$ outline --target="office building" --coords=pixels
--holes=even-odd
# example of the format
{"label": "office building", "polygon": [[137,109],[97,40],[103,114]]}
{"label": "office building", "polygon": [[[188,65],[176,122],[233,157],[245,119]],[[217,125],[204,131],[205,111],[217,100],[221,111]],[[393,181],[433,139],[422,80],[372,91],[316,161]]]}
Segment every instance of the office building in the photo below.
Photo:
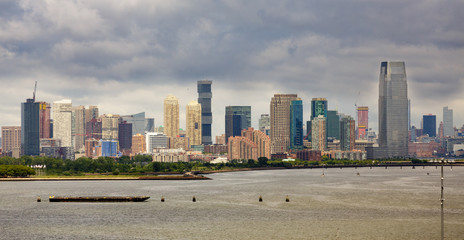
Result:
{"label": "office building", "polygon": [[201,123],[202,115],[201,106],[198,102],[193,100],[189,102],[186,108],[186,135],[189,139],[190,145],[201,145],[202,141],[202,121]]}
{"label": "office building", "polygon": [[443,128],[444,132],[443,132],[445,137],[454,137],[455,133],[454,135],[453,118],[453,110],[448,108],[448,106],[444,107],[443,108]]}
{"label": "office building", "polygon": [[312,150],[326,151],[327,147],[327,142],[326,123],[326,119],[323,115],[319,115],[319,116],[312,119],[311,121],[312,141]]}
{"label": "office building", "polygon": [[270,118],[269,114],[261,114],[261,116],[259,120],[259,130],[263,132],[267,135],[270,135]]}
{"label": "office building", "polygon": [[86,123],[85,110],[86,110],[84,106],[76,106],[72,107],[72,138],[74,145],[74,150],[77,151],[84,150],[85,146],[84,147],[86,136]]}
{"label": "office building", "polygon": [[429,114],[427,115],[423,115],[423,135],[429,134],[427,135],[430,137],[436,137],[436,115]]}
{"label": "office building", "polygon": [[327,118],[327,111],[328,106],[327,99],[325,98],[313,98],[311,102],[311,120],[321,115]]}
{"label": "office building", "polygon": [[257,156],[257,158],[264,157],[268,158],[269,160],[271,157],[271,142],[269,136],[259,130],[254,130],[254,129],[250,127],[250,128],[242,130],[241,136],[247,138],[253,142],[256,146]]}
{"label": "office building", "polygon": [[102,127],[102,135],[101,139],[106,140],[118,140],[119,121],[120,117],[119,115],[107,114],[103,114],[105,115],[100,116]]}
{"label": "office building", "polygon": [[121,116],[121,120],[132,124],[132,132],[134,135],[137,134],[145,134],[146,130],[148,132],[153,132],[154,130],[154,118],[146,118],[145,116],[145,112],[142,112],[134,114]]}
{"label": "office building", "polygon": [[237,136],[233,137],[231,136],[228,140],[228,160],[244,160],[253,159],[257,160],[258,158],[258,152],[257,145],[251,140],[245,137]]}
{"label": "office building", "polygon": [[50,128],[51,124],[50,119],[51,121],[51,107],[49,103],[43,102],[39,102],[39,128],[39,138],[51,138],[51,133]]}
{"label": "office building", "polygon": [[124,155],[129,155],[126,153],[130,153],[130,151],[132,147],[132,135],[133,137],[132,130],[132,124],[125,121],[121,121],[119,124],[118,131],[118,137],[119,147],[120,151],[124,153]]}
{"label": "office building", "polygon": [[225,106],[225,124],[226,144],[229,137],[234,136],[240,136],[242,130],[251,127],[251,106]]}
{"label": "office building", "polygon": [[208,80],[200,80],[197,84],[198,98],[198,102],[201,106],[202,114],[202,145],[212,145],[211,129],[212,130],[211,124],[212,126],[212,111],[211,104],[212,94],[211,89],[212,81]]}
{"label": "office building", "polygon": [[438,136],[440,139],[444,138],[444,123],[442,122],[440,122],[438,130]]}
{"label": "office building", "polygon": [[35,99],[27,99],[26,102],[21,103],[21,151],[22,155],[35,155],[33,156],[39,155],[40,151],[39,146],[40,148],[40,126],[39,113],[40,103],[36,102],[35,103]]}
{"label": "office building", "polygon": [[156,148],[168,148],[169,143],[169,139],[167,135],[162,133],[152,132],[146,132],[145,136],[146,142],[147,153],[153,153],[153,149]]}
{"label": "office building", "polygon": [[296,100],[291,101],[290,108],[290,147],[293,149],[302,149],[303,147],[303,105],[302,100],[299,98]]}
{"label": "office building", "polygon": [[[327,113],[327,137],[333,139],[340,139],[340,116],[336,110],[328,110]],[[310,128],[310,124],[308,127]]]}
{"label": "office building", "polygon": [[119,153],[118,148],[119,144],[117,140],[100,140],[101,152],[101,156],[104,157],[118,157],[119,155]]}
{"label": "office building", "polygon": [[98,140],[102,138],[102,119],[100,118],[92,119],[86,124],[86,138],[89,139],[96,139]]}
{"label": "office building", "polygon": [[84,113],[85,119],[85,123],[89,122],[93,119],[97,119],[99,116],[99,110],[97,106],[88,106],[88,108],[86,108]]}
{"label": "office building", "polygon": [[61,147],[73,147],[72,140],[72,103],[70,99],[65,99],[53,102],[52,106],[53,118],[53,138],[60,139],[61,141]]}
{"label": "office building", "polygon": [[2,131],[2,139],[1,137],[2,143],[2,152],[5,153],[12,152],[15,150],[19,152],[21,148],[21,126],[3,126],[1,127]]}
{"label": "office building", "polygon": [[270,117],[271,133],[270,137],[271,141],[271,154],[277,153],[281,153],[286,152],[290,144],[290,107],[291,101],[296,100],[298,98],[297,94],[275,94],[272,98],[270,104]]}
{"label": "office building", "polygon": [[358,106],[357,109],[358,122],[357,133],[357,139],[366,139],[367,136],[366,136],[368,128],[368,107],[366,106]]}
{"label": "office building", "polygon": [[132,155],[142,154],[147,152],[146,148],[146,144],[145,135],[144,135],[137,133],[137,134],[132,136],[132,147],[131,151]]}
{"label": "office building", "polygon": [[348,116],[343,116],[340,121],[340,150],[343,151],[351,151],[355,149],[355,142],[356,136],[355,129],[356,131],[355,121],[352,117]]}
{"label": "office building", "polygon": [[407,80],[404,62],[382,62],[380,67],[379,88],[379,133],[378,138],[379,148],[374,150],[372,155],[368,153],[368,158],[384,158],[407,157],[408,153],[408,107],[407,84]]}
{"label": "office building", "polygon": [[164,101],[164,133],[169,137],[175,137],[179,135],[179,104],[178,100],[174,95],[170,94],[169,94]]}

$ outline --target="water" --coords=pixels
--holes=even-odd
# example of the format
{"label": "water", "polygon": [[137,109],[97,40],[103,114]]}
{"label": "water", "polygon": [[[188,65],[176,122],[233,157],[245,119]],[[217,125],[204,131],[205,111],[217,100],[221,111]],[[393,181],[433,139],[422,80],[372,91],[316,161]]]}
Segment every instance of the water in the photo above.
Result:
{"label": "water", "polygon": [[[280,170],[225,173],[209,175],[214,180],[206,181],[79,181],[43,182],[0,182],[0,239],[440,239],[440,168],[430,167],[414,169],[408,168],[390,168],[326,169],[322,178],[322,169]],[[464,167],[445,167],[445,239],[464,239]],[[49,195],[89,196],[94,195],[147,195],[152,197],[148,202],[136,203],[49,203],[47,199]],[[42,203],[35,202],[38,196],[42,198]],[[166,202],[160,202],[161,196],[165,196]],[[284,202],[287,194],[291,202]],[[263,202],[257,202],[261,194]],[[191,202],[194,195],[197,202]]]}

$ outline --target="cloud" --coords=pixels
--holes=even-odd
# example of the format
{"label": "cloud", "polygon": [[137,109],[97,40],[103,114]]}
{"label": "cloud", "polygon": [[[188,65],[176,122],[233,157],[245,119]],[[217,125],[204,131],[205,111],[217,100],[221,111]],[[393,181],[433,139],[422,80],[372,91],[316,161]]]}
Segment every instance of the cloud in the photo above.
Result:
{"label": "cloud", "polygon": [[229,105],[252,105],[252,123],[256,127],[260,113],[269,113],[269,103],[273,93],[296,93],[303,98],[305,112],[309,112],[311,97],[327,97],[330,108],[354,116],[354,103],[370,106],[370,126],[377,128],[377,108],[379,65],[381,61],[406,60],[409,93],[413,106],[413,124],[418,125],[423,114],[431,111],[441,117],[442,106],[448,105],[455,110],[455,125],[462,125],[464,118],[462,114],[463,91],[464,29],[462,13],[464,9],[463,1],[368,1],[362,0],[340,1],[241,1],[233,0],[171,1],[89,0],[83,1],[24,0],[20,1],[0,1],[0,78],[2,98],[0,112],[4,116],[0,121],[0,125],[20,125],[19,104],[31,95],[34,80],[39,80],[39,96],[48,102],[70,97],[76,105],[99,105],[102,113],[125,114],[146,111],[148,116],[154,116],[158,125],[162,124],[162,109],[164,97],[171,92],[181,99],[181,115],[188,101],[196,98],[196,80],[213,79],[213,135],[224,132],[224,106]]}

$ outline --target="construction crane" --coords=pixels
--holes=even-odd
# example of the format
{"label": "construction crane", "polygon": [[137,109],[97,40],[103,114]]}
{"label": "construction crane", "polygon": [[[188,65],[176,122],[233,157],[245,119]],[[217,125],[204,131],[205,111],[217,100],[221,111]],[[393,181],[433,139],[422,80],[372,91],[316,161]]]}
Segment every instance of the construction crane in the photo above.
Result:
{"label": "construction crane", "polygon": [[33,93],[33,100],[35,103],[35,98],[37,86],[37,81],[35,81],[35,85]]}

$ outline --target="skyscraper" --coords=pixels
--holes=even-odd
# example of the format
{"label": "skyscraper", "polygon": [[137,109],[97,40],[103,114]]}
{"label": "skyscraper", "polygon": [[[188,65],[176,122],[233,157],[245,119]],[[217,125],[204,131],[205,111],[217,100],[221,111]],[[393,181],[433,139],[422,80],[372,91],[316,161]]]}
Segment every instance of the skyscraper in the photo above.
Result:
{"label": "skyscraper", "polygon": [[179,104],[178,100],[174,95],[170,94],[169,94],[164,101],[164,133],[169,137],[175,137],[179,135]]}
{"label": "skyscraper", "polygon": [[356,127],[355,124],[355,120],[350,116],[343,116],[340,121],[340,150],[343,151],[350,151],[354,149],[355,147],[355,140],[356,136],[355,131]]}
{"label": "skyscraper", "polygon": [[270,118],[269,114],[261,114],[261,116],[259,120],[259,130],[263,132],[267,135],[270,135]]}
{"label": "skyscraper", "polygon": [[424,135],[428,133],[429,137],[436,137],[436,115],[429,114],[427,115],[423,115],[423,133]]}
{"label": "skyscraper", "polygon": [[408,107],[407,84],[407,80],[404,62],[382,62],[380,67],[379,90],[379,138],[378,136],[379,149],[373,157],[377,158],[406,157],[408,154]]}
{"label": "skyscraper", "polygon": [[202,144],[207,145],[211,145],[212,143],[211,131],[212,127],[211,128],[212,122],[211,102],[212,94],[211,89],[212,81],[208,80],[200,80],[197,84],[197,90],[199,95],[198,98],[198,102],[201,106],[202,114]]}
{"label": "skyscraper", "polygon": [[76,107],[72,107],[72,134],[73,138],[74,148],[75,151],[79,151],[80,149],[84,148],[85,140],[86,129],[85,126],[86,125],[85,118],[86,120],[85,114],[85,110],[86,110],[84,106],[74,106]]}
{"label": "skyscraper", "polygon": [[301,99],[297,97],[297,100],[295,100],[291,101],[290,108],[290,144],[291,148],[296,149],[302,148],[303,146],[303,104]]}
{"label": "skyscraper", "polygon": [[131,151],[132,145],[132,123],[127,123],[126,121],[122,121],[119,123],[118,130],[118,137],[119,147],[120,151],[126,154]]}
{"label": "skyscraper", "polygon": [[53,116],[53,134],[54,138],[61,140],[61,147],[72,147],[72,103],[70,99],[64,99],[62,100],[53,102],[52,106]]}
{"label": "skyscraper", "polygon": [[443,122],[444,136],[447,137],[454,137],[453,118],[453,110],[448,108],[448,106],[444,106],[446,107],[443,107]]}
{"label": "skyscraper", "polygon": [[118,140],[119,135],[118,130],[119,132],[119,122],[120,116],[118,115],[109,114],[105,114],[100,117],[101,118],[102,134],[102,140]]}
{"label": "skyscraper", "polygon": [[323,115],[319,115],[318,117],[312,119],[311,121],[312,145],[312,149],[314,150],[325,151],[327,148],[327,142],[326,123],[326,119]]}
{"label": "skyscraper", "polygon": [[50,110],[51,108],[49,103],[43,102],[39,102],[40,106],[39,107],[39,116],[40,138],[51,138],[50,133],[50,115],[51,117]]}
{"label": "skyscraper", "polygon": [[19,151],[21,147],[21,126],[3,126],[1,127],[2,131],[2,149],[3,153],[6,153],[11,152],[16,149],[19,153]]}
{"label": "skyscraper", "polygon": [[366,135],[368,128],[368,107],[366,106],[359,106],[358,108],[357,106],[358,122],[358,130],[357,139],[366,139]]}
{"label": "skyscraper", "polygon": [[325,116],[323,117],[327,118],[327,109],[328,105],[327,100],[326,98],[313,98],[311,102],[311,120],[314,118],[318,117],[320,115]]}
{"label": "skyscraper", "polygon": [[336,139],[340,139],[340,116],[336,110],[328,110],[327,113],[327,137],[329,138]]}
{"label": "skyscraper", "polygon": [[290,105],[292,100],[297,100],[297,94],[275,94],[270,103],[270,109],[271,141],[271,153],[281,153],[286,151],[290,145]]}
{"label": "skyscraper", "polygon": [[202,135],[202,125],[201,118],[202,120],[201,111],[201,106],[198,102],[193,100],[189,102],[186,108],[186,135],[189,139],[190,143],[190,145],[201,145]]}
{"label": "skyscraper", "polygon": [[39,112],[40,104],[33,99],[27,99],[26,102],[21,103],[21,151],[22,155],[39,155],[40,151],[39,146],[40,148],[40,142],[39,135],[40,137],[39,120]]}
{"label": "skyscraper", "polygon": [[248,129],[251,125],[251,106],[225,106],[225,123],[226,145],[229,137],[234,136],[241,136],[241,131],[244,129]]}

